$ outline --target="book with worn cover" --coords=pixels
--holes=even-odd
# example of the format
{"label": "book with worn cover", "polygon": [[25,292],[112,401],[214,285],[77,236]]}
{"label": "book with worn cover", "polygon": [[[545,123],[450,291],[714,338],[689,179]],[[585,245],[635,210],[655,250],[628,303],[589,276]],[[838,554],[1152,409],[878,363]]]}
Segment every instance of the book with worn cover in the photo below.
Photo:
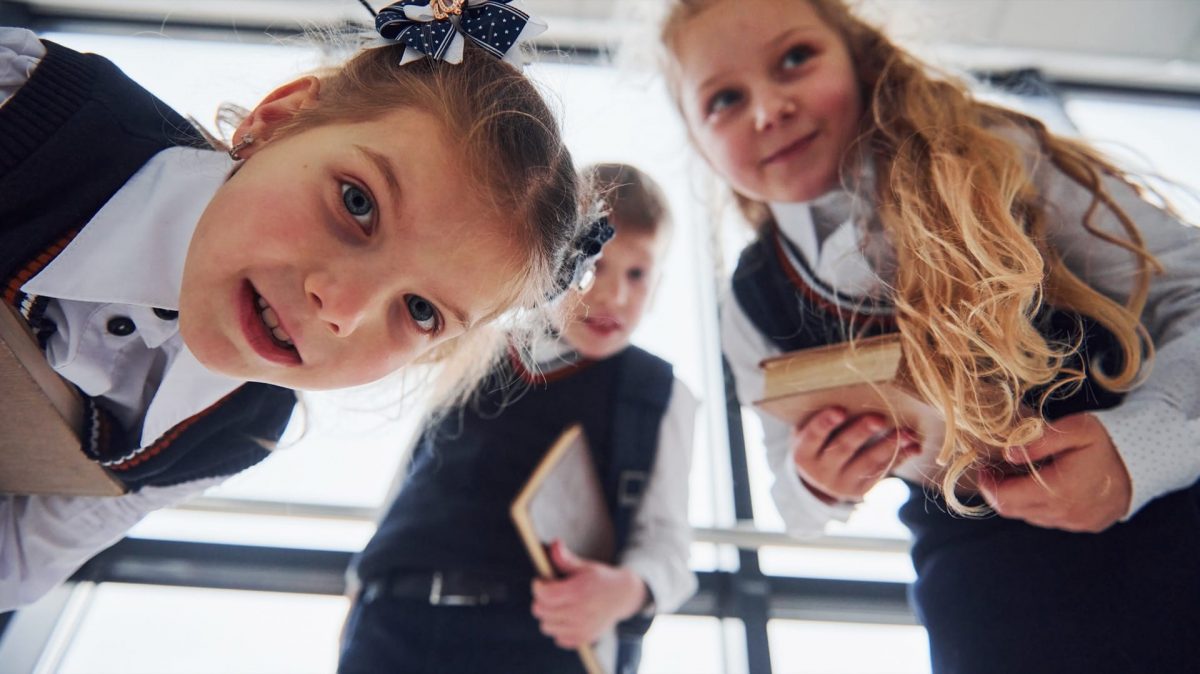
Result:
{"label": "book with worn cover", "polygon": [[858,340],[786,353],[761,362],[764,379],[763,396],[754,405],[790,425],[802,424],[810,415],[828,406],[842,406],[851,417],[871,412],[882,414],[895,427],[906,427],[918,434],[928,461],[911,461],[899,468],[897,474],[914,470],[912,477],[928,481],[931,461],[944,438],[944,421],[937,410],[920,399],[905,377],[900,339],[896,334],[888,334]]}
{"label": "book with worn cover", "polygon": [[[615,532],[599,476],[581,426],[577,424],[564,431],[550,448],[512,504],[510,513],[516,528],[539,575],[544,578],[554,578],[558,575],[545,548],[555,539],[560,539],[574,554],[591,560],[612,563],[615,557]],[[580,657],[589,674],[602,674],[612,671],[614,664],[599,656],[601,650],[586,646],[579,648]]]}
{"label": "book with worn cover", "polygon": [[88,459],[83,453],[79,435],[82,428],[82,403],[77,392],[52,369],[24,321],[9,306],[0,309],[0,390],[3,394],[3,402],[0,406],[0,493],[118,496],[125,492],[124,486],[98,464]]}

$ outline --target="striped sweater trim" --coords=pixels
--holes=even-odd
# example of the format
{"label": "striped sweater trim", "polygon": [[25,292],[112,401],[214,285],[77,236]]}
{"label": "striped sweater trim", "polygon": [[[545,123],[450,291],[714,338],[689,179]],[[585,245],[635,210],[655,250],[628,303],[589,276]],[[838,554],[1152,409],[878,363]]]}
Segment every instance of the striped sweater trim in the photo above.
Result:
{"label": "striped sweater trim", "polygon": [[823,309],[857,326],[868,324],[879,324],[890,326],[895,324],[894,308],[890,303],[866,298],[849,296],[839,292],[817,277],[802,255],[795,251],[780,232],[776,231],[772,233],[772,247],[791,284],[808,299]]}
{"label": "striped sweater trim", "polygon": [[158,455],[169,446],[183,433],[194,424],[225,404],[235,394],[242,389],[239,387],[201,411],[177,424],[152,444],[144,447],[137,448],[118,458],[100,462],[102,466],[114,471],[123,471],[131,469]]}
{"label": "striped sweater trim", "polygon": [[70,244],[80,230],[74,229],[65,234],[29,261],[11,277],[7,281],[4,286],[4,301],[18,310],[25,319],[29,321],[35,310],[38,298],[21,291],[21,287],[32,278],[38,274]]}
{"label": "striped sweater trim", "polygon": [[532,371],[515,349],[510,347],[508,353],[510,361],[515,372],[526,384],[537,385],[549,384],[566,378],[592,365],[597,361],[582,358],[551,370]]}

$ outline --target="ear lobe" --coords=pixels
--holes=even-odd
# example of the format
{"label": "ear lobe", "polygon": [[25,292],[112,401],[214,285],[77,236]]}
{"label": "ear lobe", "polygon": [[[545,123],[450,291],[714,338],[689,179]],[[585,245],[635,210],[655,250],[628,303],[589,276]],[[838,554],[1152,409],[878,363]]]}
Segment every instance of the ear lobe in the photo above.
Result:
{"label": "ear lobe", "polygon": [[254,141],[239,152],[240,158],[248,158],[264,145],[271,140],[277,130],[302,110],[315,106],[319,98],[320,80],[313,76],[307,76],[283,85],[268,94],[238,126],[235,131],[232,139],[235,145],[250,134]]}

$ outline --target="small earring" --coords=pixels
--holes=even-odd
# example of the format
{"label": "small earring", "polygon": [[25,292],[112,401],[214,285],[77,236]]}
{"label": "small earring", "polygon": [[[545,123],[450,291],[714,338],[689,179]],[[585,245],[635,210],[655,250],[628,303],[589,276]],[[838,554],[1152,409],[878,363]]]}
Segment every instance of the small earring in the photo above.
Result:
{"label": "small earring", "polygon": [[254,141],[252,134],[247,133],[243,136],[242,140],[229,149],[228,154],[235,161],[241,161],[240,151],[251,145]]}

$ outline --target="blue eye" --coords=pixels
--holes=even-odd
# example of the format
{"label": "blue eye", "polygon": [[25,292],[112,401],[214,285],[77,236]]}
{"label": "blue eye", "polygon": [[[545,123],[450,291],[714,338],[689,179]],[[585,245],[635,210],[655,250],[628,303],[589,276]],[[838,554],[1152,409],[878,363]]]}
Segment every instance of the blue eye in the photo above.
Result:
{"label": "blue eye", "polygon": [[428,334],[435,334],[440,331],[440,322],[436,308],[427,300],[417,295],[407,295],[405,300],[409,314],[420,330]]}
{"label": "blue eye", "polygon": [[783,69],[788,70],[801,66],[811,58],[814,54],[813,50],[806,46],[796,46],[788,50],[781,59],[781,65]]}
{"label": "blue eye", "polygon": [[355,219],[365,232],[369,233],[373,230],[375,215],[374,217],[375,208],[371,197],[362,189],[350,183],[341,183],[341,189],[343,205],[348,213]]}
{"label": "blue eye", "polygon": [[738,103],[741,99],[741,94],[733,90],[728,89],[719,91],[709,98],[706,108],[706,114],[711,115],[719,112]]}

